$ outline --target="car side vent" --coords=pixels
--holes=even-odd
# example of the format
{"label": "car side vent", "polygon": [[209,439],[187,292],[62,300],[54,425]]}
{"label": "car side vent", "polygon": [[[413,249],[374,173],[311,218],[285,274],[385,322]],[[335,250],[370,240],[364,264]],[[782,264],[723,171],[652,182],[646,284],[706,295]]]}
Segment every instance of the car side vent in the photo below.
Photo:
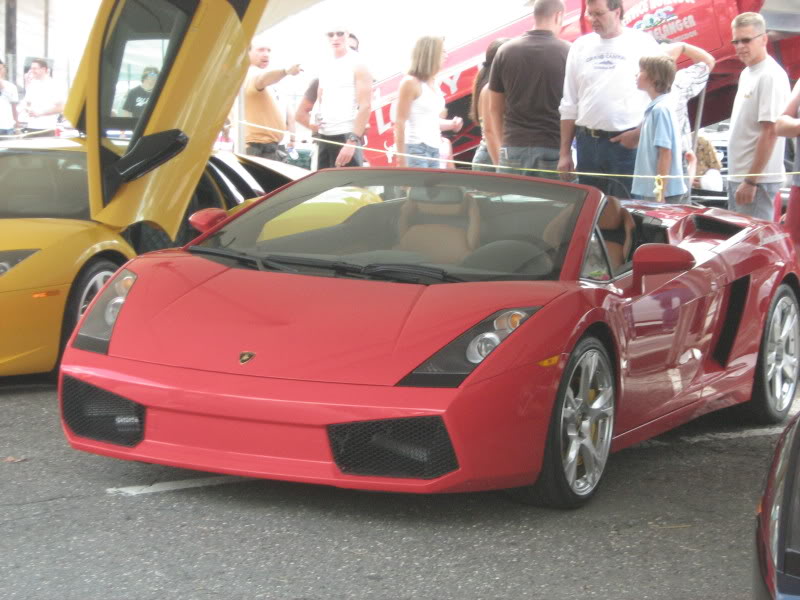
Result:
{"label": "car side vent", "polygon": [[718,235],[726,239],[743,230],[743,227],[724,221],[702,215],[694,215],[693,220],[696,230],[713,234]]}
{"label": "car side vent", "polygon": [[731,351],[739,331],[742,316],[747,298],[747,294],[750,284],[750,276],[748,275],[732,282],[727,289],[727,307],[723,322],[720,328],[720,335],[712,354],[713,358],[722,366],[727,366]]}

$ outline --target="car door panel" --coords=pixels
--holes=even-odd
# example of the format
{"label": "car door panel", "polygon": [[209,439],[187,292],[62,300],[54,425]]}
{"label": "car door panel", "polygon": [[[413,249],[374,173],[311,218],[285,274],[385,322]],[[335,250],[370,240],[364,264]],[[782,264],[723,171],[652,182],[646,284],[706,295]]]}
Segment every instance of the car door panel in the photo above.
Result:
{"label": "car door panel", "polygon": [[[193,192],[204,169],[215,138],[222,125],[247,69],[246,50],[267,0],[233,2],[215,0],[103,0],[64,114],[85,132],[89,173],[90,204],[93,218],[113,227],[123,228],[137,221],[150,221],[174,238]],[[137,117],[120,117],[117,107],[131,82],[125,65],[154,66],[160,71],[144,112]],[[157,146],[164,154],[163,163],[147,164],[155,153],[135,154],[153,136],[161,136],[169,140]],[[113,143],[109,137],[119,130],[133,132],[128,145]],[[113,177],[123,177],[118,187]],[[120,173],[119,166],[124,164],[127,171]]]}

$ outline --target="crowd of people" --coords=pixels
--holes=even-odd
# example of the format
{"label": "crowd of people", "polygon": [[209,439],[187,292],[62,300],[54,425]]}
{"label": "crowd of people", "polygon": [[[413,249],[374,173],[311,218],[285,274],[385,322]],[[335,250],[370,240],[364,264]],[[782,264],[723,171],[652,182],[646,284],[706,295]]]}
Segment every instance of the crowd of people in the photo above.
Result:
{"label": "crowd of people", "polygon": [[[475,80],[470,118],[480,124],[483,137],[473,159],[473,169],[573,180],[597,187],[609,195],[672,203],[689,201],[693,184],[721,185],[719,158],[708,140],[693,136],[687,103],[703,91],[716,62],[704,49],[684,42],[659,44],[650,34],[624,26],[622,0],[587,0],[585,13],[594,30],[571,43],[560,39],[565,8],[563,0],[533,0],[533,28],[517,38],[496,40],[486,50],[486,58]],[[785,177],[783,162],[785,137],[798,135],[798,88],[791,96],[788,75],[768,53],[765,21],[758,13],[742,13],[731,22],[732,43],[744,67],[732,111],[728,160],[728,208],[743,213],[772,220],[774,198]],[[333,53],[294,115],[273,115],[260,121],[280,133],[290,126],[292,117],[310,129],[319,142],[319,167],[360,165],[370,107],[371,78],[356,50],[346,44],[349,31],[344,26],[326,33]],[[415,42],[409,69],[401,81],[392,114],[395,141],[394,162],[397,166],[440,167],[442,131],[460,131],[463,119],[447,116],[444,96],[435,79],[445,60],[443,37],[424,36]],[[299,72],[298,64],[288,69],[270,72],[278,79]],[[256,153],[258,139],[248,136],[248,152]],[[276,132],[269,147],[279,149],[281,134]],[[251,64],[257,65],[256,44],[251,49]],[[316,102],[317,120],[310,118]],[[690,63],[678,70],[678,61]]]}
{"label": "crowd of people", "polygon": [[[473,159],[473,169],[572,180],[597,187],[607,194],[676,204],[690,199],[692,185],[711,181],[721,168],[713,147],[706,139],[693,136],[687,103],[703,91],[716,62],[707,51],[684,42],[659,44],[650,34],[623,25],[623,0],[586,0],[586,15],[593,30],[570,43],[560,38],[565,8],[563,0],[532,0],[534,28],[515,38],[492,41],[474,83],[469,117],[480,124],[483,137]],[[252,41],[249,51],[250,66],[243,86],[245,151],[249,154],[286,162],[294,152],[296,122],[309,129],[317,144],[317,168],[361,166],[371,107],[373,78],[360,55],[358,38],[343,25],[326,32],[330,53],[296,108],[279,98],[275,84],[302,71],[300,64],[278,69],[270,67],[271,49],[263,34]],[[791,93],[788,75],[767,52],[768,39],[763,16],[749,12],[738,15],[731,23],[731,41],[743,66],[731,114],[728,152],[728,208],[742,213],[772,220],[776,195],[784,180],[784,139],[800,135],[800,82]],[[397,166],[442,167],[443,131],[459,132],[464,122],[458,115],[449,119],[437,77],[446,57],[443,37],[423,36],[414,45],[409,69],[401,81],[392,114],[395,144],[393,161]],[[54,129],[65,98],[51,77],[45,59],[33,59],[25,76],[24,97],[6,77],[4,64],[0,61],[0,136],[10,136],[21,129],[29,135],[46,134]],[[141,83],[129,92],[119,111],[122,116],[138,117],[146,106],[160,71],[150,66],[141,73]],[[678,61],[691,63],[677,70]]]}

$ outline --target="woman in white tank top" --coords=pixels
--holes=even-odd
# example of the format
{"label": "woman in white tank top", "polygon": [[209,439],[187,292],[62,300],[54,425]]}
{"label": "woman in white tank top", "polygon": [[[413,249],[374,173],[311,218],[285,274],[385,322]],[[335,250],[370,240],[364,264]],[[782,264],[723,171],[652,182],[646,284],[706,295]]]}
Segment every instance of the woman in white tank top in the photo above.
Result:
{"label": "woman in white tank top", "polygon": [[459,131],[463,123],[461,118],[446,119],[445,97],[433,80],[441,67],[444,58],[443,37],[421,37],[416,43],[412,55],[412,63],[408,73],[401,82],[396,107],[396,115],[394,127],[397,166],[438,168],[439,162],[439,149],[441,132],[446,130]]}

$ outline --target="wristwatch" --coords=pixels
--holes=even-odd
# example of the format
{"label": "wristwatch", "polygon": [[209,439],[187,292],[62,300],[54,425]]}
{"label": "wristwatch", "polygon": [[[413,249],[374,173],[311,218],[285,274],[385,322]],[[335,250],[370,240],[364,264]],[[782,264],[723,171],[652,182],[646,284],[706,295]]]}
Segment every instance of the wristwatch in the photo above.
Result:
{"label": "wristwatch", "polygon": [[362,144],[362,140],[360,137],[353,133],[349,133],[346,138],[346,142],[352,142],[356,144],[356,145],[360,145]]}

